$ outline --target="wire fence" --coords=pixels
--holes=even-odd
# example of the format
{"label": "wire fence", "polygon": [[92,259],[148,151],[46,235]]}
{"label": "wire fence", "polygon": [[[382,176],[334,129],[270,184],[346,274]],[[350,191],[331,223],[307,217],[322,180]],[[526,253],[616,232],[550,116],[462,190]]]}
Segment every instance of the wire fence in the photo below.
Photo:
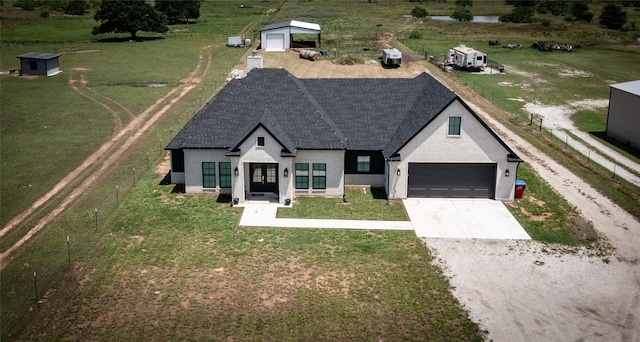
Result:
{"label": "wire fence", "polygon": [[[72,190],[64,190],[50,205],[43,204],[42,213],[18,226],[2,237],[1,248],[3,253],[13,246],[45,217],[46,212],[56,211],[51,223],[43,226],[46,231],[36,234],[14,253],[10,263],[2,269],[2,285],[0,289],[0,301],[2,305],[0,312],[0,320],[3,326],[1,339],[12,339],[11,331],[21,331],[25,323],[24,316],[27,312],[37,310],[39,305],[47,301],[58,285],[63,284],[70,286],[81,286],[82,279],[77,279],[75,273],[85,267],[85,262],[94,258],[105,258],[105,246],[98,244],[111,229],[116,229],[117,213],[134,188],[142,182],[161,182],[167,178],[162,175],[159,180],[153,169],[169,157],[165,147],[168,143],[225,82],[221,79],[202,82],[166,113],[128,149],[123,154],[120,161],[111,165],[94,165],[93,173],[89,172],[74,181],[74,187],[94,176],[101,166],[109,169],[99,176],[90,191],[80,195],[69,204],[70,209],[57,212],[54,206],[61,204],[64,198],[70,195]],[[236,53],[223,68],[226,76],[251,47],[247,46]],[[168,98],[162,106],[172,100]]]}

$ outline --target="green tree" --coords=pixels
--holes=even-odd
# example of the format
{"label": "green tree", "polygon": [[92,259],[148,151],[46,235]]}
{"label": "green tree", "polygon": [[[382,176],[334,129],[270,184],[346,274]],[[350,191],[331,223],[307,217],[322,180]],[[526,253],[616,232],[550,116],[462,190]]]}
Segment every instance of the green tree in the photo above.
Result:
{"label": "green tree", "polygon": [[64,12],[65,14],[76,15],[82,15],[86,12],[85,11],[89,9],[89,4],[87,0],[72,0],[68,2],[68,3],[65,7]]}
{"label": "green tree", "polygon": [[609,3],[604,7],[602,12],[599,18],[600,24],[610,29],[621,29],[627,21],[627,14],[623,11],[621,7],[613,3]]}
{"label": "green tree", "polygon": [[162,13],[156,10],[144,0],[129,0],[125,1],[115,0],[102,0],[100,7],[94,16],[95,20],[101,22],[100,26],[95,26],[92,31],[94,35],[113,32],[116,33],[129,33],[134,40],[138,31],[164,33],[168,31],[166,20],[166,16]]}
{"label": "green tree", "polygon": [[555,16],[564,16],[567,12],[570,4],[566,1],[544,0],[537,5],[537,9],[538,13],[544,14],[546,13],[550,13]]}
{"label": "green tree", "polygon": [[472,7],[473,5],[472,0],[456,0],[455,2],[456,8],[450,17],[451,18],[457,21],[473,21],[473,15],[467,7]]}
{"label": "green tree", "polygon": [[426,8],[420,6],[416,6],[412,9],[411,14],[412,16],[416,18],[425,18],[428,16],[428,12]]}
{"label": "green tree", "polygon": [[571,4],[570,14],[580,21],[591,22],[595,14],[589,12],[588,1],[577,1]]}
{"label": "green tree", "polygon": [[456,0],[455,3],[456,6],[459,7],[472,7],[473,5],[473,1],[471,0]]}
{"label": "green tree", "polygon": [[458,7],[453,13],[450,17],[455,20],[458,21],[472,21],[473,19],[473,14],[466,8],[462,7]]}
{"label": "green tree", "polygon": [[187,21],[190,19],[198,19],[200,15],[200,8],[201,0],[155,0],[155,9],[165,14],[167,17],[169,24],[174,24],[183,21]]}
{"label": "green tree", "polygon": [[513,9],[511,13],[505,15],[499,16],[499,21],[504,22],[524,23],[528,23],[533,22],[534,13],[535,11],[534,7],[530,6],[518,6]]}

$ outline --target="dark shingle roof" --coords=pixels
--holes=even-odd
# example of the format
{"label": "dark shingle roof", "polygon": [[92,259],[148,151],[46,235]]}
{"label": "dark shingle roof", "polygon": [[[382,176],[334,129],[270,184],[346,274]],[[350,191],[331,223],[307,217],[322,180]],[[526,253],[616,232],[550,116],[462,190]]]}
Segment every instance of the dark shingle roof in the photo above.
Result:
{"label": "dark shingle roof", "polygon": [[457,98],[456,94],[429,75],[424,73],[414,78],[382,79],[298,79],[283,69],[254,69],[243,79],[230,81],[183,129],[168,145],[166,149],[201,148],[222,148],[236,154],[236,149],[257,127],[262,126],[279,141],[283,148],[283,153],[295,155],[295,149],[338,149],[382,151],[387,158],[391,157]]}
{"label": "dark shingle roof", "polygon": [[346,149],[346,142],[344,136],[299,80],[283,69],[254,69],[243,79],[230,81],[210,102],[206,104],[170,143],[166,149],[199,148],[232,148],[245,139],[247,133],[253,131],[260,122],[266,128],[288,149]]}

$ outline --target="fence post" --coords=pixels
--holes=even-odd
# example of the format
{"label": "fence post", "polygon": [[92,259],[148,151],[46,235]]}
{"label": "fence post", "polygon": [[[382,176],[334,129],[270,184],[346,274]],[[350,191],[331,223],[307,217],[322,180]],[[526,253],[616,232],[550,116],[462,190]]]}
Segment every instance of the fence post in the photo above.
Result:
{"label": "fence post", "polygon": [[542,127],[542,122],[543,120],[541,116],[540,120],[539,131],[541,131]]}
{"label": "fence post", "polygon": [[70,238],[71,237],[67,236],[67,242],[68,256],[68,260],[69,264],[71,264],[70,253]]}
{"label": "fence post", "polygon": [[133,167],[132,170],[133,183],[133,187],[135,187],[136,183],[135,167]]}
{"label": "fence post", "polygon": [[99,209],[95,208],[95,227],[97,231],[98,229],[98,210]]}
{"label": "fence post", "polygon": [[36,271],[34,271],[33,275],[34,279],[34,283],[35,297],[35,298],[37,302],[39,298],[38,294],[37,283],[37,278]]}
{"label": "fence post", "polygon": [[116,194],[116,207],[120,206],[119,205],[119,188],[116,184],[115,188]]}

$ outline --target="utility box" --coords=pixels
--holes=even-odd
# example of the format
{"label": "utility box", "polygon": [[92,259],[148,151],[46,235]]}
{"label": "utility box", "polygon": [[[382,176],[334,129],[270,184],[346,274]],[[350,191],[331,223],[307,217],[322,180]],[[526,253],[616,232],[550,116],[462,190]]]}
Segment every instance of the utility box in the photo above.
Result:
{"label": "utility box", "polygon": [[523,195],[527,185],[526,182],[525,182],[521,180],[516,180],[515,185],[515,198],[520,199],[524,198],[523,197]]}
{"label": "utility box", "polygon": [[228,37],[228,46],[233,47],[241,47],[242,45],[242,38],[240,37]]}
{"label": "utility box", "polygon": [[263,57],[259,55],[257,50],[252,50],[252,55],[247,57],[247,73],[248,73],[254,69],[259,68],[263,68]]}
{"label": "utility box", "polygon": [[389,67],[399,67],[401,63],[402,57],[402,52],[395,48],[391,49],[383,49],[383,53],[382,60],[383,65]]}

